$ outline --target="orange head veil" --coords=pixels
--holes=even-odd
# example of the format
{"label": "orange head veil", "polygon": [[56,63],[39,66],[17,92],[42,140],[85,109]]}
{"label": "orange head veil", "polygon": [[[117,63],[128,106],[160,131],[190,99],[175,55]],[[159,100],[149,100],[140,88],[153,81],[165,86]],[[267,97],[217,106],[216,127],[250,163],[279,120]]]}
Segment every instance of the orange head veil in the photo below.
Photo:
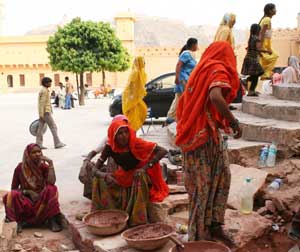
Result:
{"label": "orange head veil", "polygon": [[225,98],[228,104],[232,102],[236,96],[239,86],[239,80],[236,68],[236,60],[233,49],[228,42],[221,41],[212,43],[204,52],[199,63],[193,71],[188,81],[185,91],[180,99],[177,110],[177,119],[178,117],[176,144],[182,148],[185,151],[191,150],[205,143],[208,138],[208,114],[205,112],[209,111],[212,117],[217,123],[225,128],[228,127],[228,123],[210,102],[209,97],[209,91],[213,83],[221,82],[227,85]]}

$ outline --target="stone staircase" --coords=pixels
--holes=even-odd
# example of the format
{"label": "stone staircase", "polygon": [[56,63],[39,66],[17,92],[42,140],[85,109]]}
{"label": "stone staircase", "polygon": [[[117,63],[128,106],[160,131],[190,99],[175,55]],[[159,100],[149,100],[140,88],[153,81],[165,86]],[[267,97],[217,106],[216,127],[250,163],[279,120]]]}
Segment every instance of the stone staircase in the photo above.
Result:
{"label": "stone staircase", "polygon": [[239,119],[243,128],[243,139],[251,141],[262,142],[275,142],[280,145],[291,146],[295,143],[295,139],[300,139],[300,84],[283,84],[274,86],[272,96],[262,95],[259,97],[244,97],[241,109],[234,112],[235,116]]}

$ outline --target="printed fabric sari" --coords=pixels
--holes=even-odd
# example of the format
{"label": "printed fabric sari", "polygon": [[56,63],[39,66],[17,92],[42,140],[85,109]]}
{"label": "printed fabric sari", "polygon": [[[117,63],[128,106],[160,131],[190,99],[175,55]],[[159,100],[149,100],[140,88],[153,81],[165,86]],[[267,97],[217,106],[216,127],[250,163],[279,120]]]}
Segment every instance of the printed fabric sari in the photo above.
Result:
{"label": "printed fabric sari", "polygon": [[189,241],[206,239],[206,234],[212,226],[224,224],[224,220],[226,205],[229,193],[230,183],[231,179],[226,149],[223,144],[223,139],[219,131],[220,128],[227,131],[229,122],[223,118],[216,108],[209,99],[209,94],[212,89],[216,87],[221,88],[222,92],[227,104],[230,104],[235,97],[239,87],[239,80],[236,68],[236,59],[232,48],[228,42],[215,42],[206,49],[199,63],[191,75],[186,87],[186,90],[180,100],[177,112],[178,118],[176,144],[183,150],[183,163],[185,174],[185,184],[189,197],[189,224],[188,229]]}
{"label": "printed fabric sari", "polygon": [[[6,217],[11,221],[15,221],[18,223],[24,222],[28,224],[42,224],[50,218],[55,216],[60,213],[57,187],[47,183],[48,173],[48,166],[44,163],[37,164],[31,159],[29,154],[36,144],[30,144],[25,149],[22,162],[15,169],[12,182],[11,191],[3,197],[6,213]],[[39,194],[38,201],[34,202],[28,197],[23,194],[23,190],[31,190]]]}
{"label": "printed fabric sari", "polygon": [[[113,177],[117,180],[117,185],[109,185],[101,178],[94,178],[93,183],[93,192],[92,196],[93,208],[98,209],[121,209],[127,211],[130,217],[129,222],[131,226],[148,223],[149,214],[148,210],[150,202],[161,202],[168,196],[169,192],[168,186],[163,179],[161,168],[159,163],[154,164],[153,167],[146,170],[140,169],[150,161],[153,156],[156,145],[155,143],[145,141],[136,137],[135,131],[129,126],[127,122],[122,121],[112,122],[108,130],[108,145],[113,153],[123,153],[126,151],[118,146],[115,141],[115,137],[119,129],[126,126],[129,130],[129,152],[139,161],[137,166],[127,170],[123,169],[118,160],[115,160],[119,165],[118,169],[113,173]],[[107,156],[101,156],[102,160],[107,158]]]}
{"label": "printed fabric sari", "polygon": [[129,77],[128,82],[122,95],[122,110],[124,115],[126,115],[132,128],[135,130],[137,130],[141,128],[145,121],[147,116],[147,106],[143,99],[146,95],[146,91],[145,86],[147,78],[145,71],[145,62],[143,57],[141,56],[135,58],[132,69],[132,71]]}

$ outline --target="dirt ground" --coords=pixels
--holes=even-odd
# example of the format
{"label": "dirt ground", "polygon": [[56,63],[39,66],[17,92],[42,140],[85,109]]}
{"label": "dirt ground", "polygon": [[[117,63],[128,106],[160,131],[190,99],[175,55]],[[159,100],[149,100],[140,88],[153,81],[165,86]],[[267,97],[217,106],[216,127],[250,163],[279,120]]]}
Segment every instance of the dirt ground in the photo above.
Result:
{"label": "dirt ground", "polygon": [[[54,233],[46,229],[24,229],[22,233],[16,237],[11,244],[13,248],[16,244],[22,245],[21,246],[25,251],[36,252],[56,252],[71,251],[76,249],[72,242],[71,237],[67,229],[63,230],[63,231],[58,233]],[[41,234],[41,238],[34,237],[36,232]]]}

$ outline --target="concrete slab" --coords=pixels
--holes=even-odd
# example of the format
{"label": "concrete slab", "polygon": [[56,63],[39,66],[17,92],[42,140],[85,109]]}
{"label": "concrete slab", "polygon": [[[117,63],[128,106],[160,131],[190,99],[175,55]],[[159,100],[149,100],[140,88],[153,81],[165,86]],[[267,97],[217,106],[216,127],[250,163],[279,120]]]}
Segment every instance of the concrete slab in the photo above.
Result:
{"label": "concrete slab", "polygon": [[294,139],[300,138],[300,124],[297,122],[288,122],[279,120],[269,119],[262,118],[258,117],[238,111],[234,111],[234,115],[238,118],[243,128],[243,139],[252,141],[265,142],[270,142],[274,141],[279,144],[290,146],[294,144]]}
{"label": "concrete slab", "polygon": [[242,111],[245,113],[251,114],[259,117],[272,119],[288,121],[295,122],[300,122],[300,97],[299,102],[293,101],[284,100],[280,100],[272,96],[263,95],[258,97],[250,97],[244,96],[242,106]]}
{"label": "concrete slab", "polygon": [[276,98],[284,100],[289,100],[296,101],[300,102],[300,84],[298,83],[294,83],[290,84],[286,84],[274,85],[273,88],[273,94]]}
{"label": "concrete slab", "polygon": [[231,166],[230,164],[231,176],[231,183],[229,196],[228,201],[227,203],[229,207],[239,210],[241,205],[241,194],[243,187],[245,179],[248,177],[252,178],[251,185],[252,183],[253,189],[253,196],[260,190],[265,183],[265,181],[268,175],[268,172],[264,171],[254,168],[246,168],[238,165],[232,164]]}

